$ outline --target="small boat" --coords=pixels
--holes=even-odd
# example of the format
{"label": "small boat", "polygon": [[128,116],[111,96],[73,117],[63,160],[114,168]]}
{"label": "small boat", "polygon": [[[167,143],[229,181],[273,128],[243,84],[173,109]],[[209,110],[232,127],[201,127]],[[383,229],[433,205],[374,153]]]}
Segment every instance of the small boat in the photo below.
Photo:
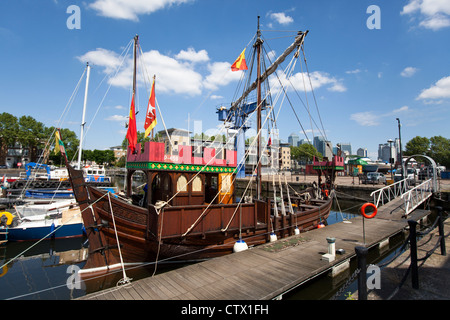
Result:
{"label": "small boat", "polygon": [[24,204],[20,205],[15,205],[14,207],[19,217],[24,218],[28,218],[34,216],[51,215],[49,214],[58,213],[67,210],[77,205],[75,199],[62,199],[52,200],[48,199],[46,200],[26,200]]}
{"label": "small boat", "polygon": [[25,192],[25,197],[30,198],[37,198],[56,199],[67,199],[74,198],[73,191],[70,189],[27,189]]}
{"label": "small boat", "polygon": [[[164,142],[149,141],[142,147],[140,143],[130,143],[127,152],[127,162],[126,199],[110,197],[107,193],[91,185],[84,184],[83,172],[72,167],[65,156],[70,181],[76,200],[80,207],[89,242],[89,255],[86,264],[80,273],[103,273],[126,265],[157,261],[166,258],[174,260],[192,260],[209,258],[232,253],[238,244],[245,242],[247,247],[268,242],[274,238],[281,238],[317,228],[329,215],[333,199],[334,182],[337,171],[343,170],[344,160],[339,154],[330,160],[314,161],[314,168],[318,173],[318,183],[291,197],[287,183],[285,188],[280,184],[280,197],[261,197],[261,169],[257,169],[257,196],[246,201],[247,196],[236,197],[234,184],[239,165],[237,151],[223,146],[218,147],[196,146],[178,144],[177,155],[169,154]],[[261,105],[261,84],[292,51],[302,45],[306,32],[299,32],[293,44],[261,75],[258,70],[258,80],[232,106],[237,109],[251,90],[258,89],[257,105]],[[135,171],[142,171],[147,185],[143,194],[138,195],[132,194],[132,178]],[[138,35],[134,40],[134,62],[133,97],[131,102],[129,132],[135,127],[134,97],[136,82],[136,53],[138,49]],[[258,34],[254,46],[260,56],[262,43],[258,24]],[[149,110],[152,105],[153,88],[149,100]],[[262,128],[258,120],[258,131]]]}
{"label": "small boat", "polygon": [[[84,228],[79,207],[66,208],[56,208],[53,210],[49,210],[44,214],[39,214],[40,212],[36,207],[34,211],[21,211],[28,216],[15,216],[8,212],[10,214],[0,213],[8,219],[2,219],[0,226],[0,240],[13,242],[22,241],[35,241],[43,239],[58,239],[65,238],[80,237],[84,235]],[[45,207],[41,207],[43,212]]]}

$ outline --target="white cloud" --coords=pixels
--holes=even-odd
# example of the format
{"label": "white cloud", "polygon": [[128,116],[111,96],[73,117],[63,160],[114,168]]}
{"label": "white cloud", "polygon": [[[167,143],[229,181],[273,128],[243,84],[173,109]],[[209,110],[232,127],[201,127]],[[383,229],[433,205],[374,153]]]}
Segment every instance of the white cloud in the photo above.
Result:
{"label": "white cloud", "polygon": [[394,109],[393,112],[394,113],[396,113],[405,112],[409,110],[409,107],[408,106],[404,106],[398,109]]}
{"label": "white cloud", "polygon": [[407,67],[400,73],[402,77],[411,77],[416,73],[418,69],[413,67]]}
{"label": "white cloud", "polygon": [[[200,95],[204,89],[211,90],[216,90],[233,82],[238,81],[242,76],[243,71],[231,72],[231,64],[228,62],[211,62],[206,50],[195,51],[192,47],[186,50],[182,50],[173,56],[165,55],[156,50],[143,52],[140,62],[144,67],[139,66],[140,70],[144,70],[144,74],[149,77],[156,75],[156,80],[157,92],[180,94],[187,94],[191,96]],[[101,48],[98,48],[76,58],[84,63],[88,62],[92,65],[99,67],[100,70],[109,76],[108,83],[116,87],[129,88],[132,82],[133,68],[133,61],[130,54],[124,58],[115,52]],[[138,74],[138,81],[142,88],[143,82],[142,75]],[[146,79],[147,83],[151,83],[151,79]],[[201,61],[205,65],[198,65]]]}
{"label": "white cloud", "polygon": [[272,75],[269,80],[270,86],[273,92],[277,92],[280,88],[280,80],[282,84],[288,91],[294,89],[298,91],[305,91],[309,92],[313,89],[315,90],[323,86],[328,86],[328,91],[340,92],[344,92],[348,89],[341,83],[341,81],[331,76],[327,72],[315,71],[310,73],[311,85],[308,78],[308,74],[300,72],[293,75],[288,79],[286,78],[286,74],[281,71],[277,72],[278,77]]}
{"label": "white cloud", "polygon": [[106,120],[111,121],[123,122],[127,122],[128,120],[128,116],[118,115],[113,115],[108,117],[107,116]]}
{"label": "white cloud", "polygon": [[383,113],[381,114],[377,112],[369,111],[355,113],[350,115],[350,119],[356,121],[359,125],[364,126],[376,126],[380,125],[383,119],[384,118],[388,118],[403,112],[407,112],[411,109],[407,106],[402,106],[401,108],[395,109],[390,112]]}
{"label": "white cloud", "polygon": [[450,25],[450,19],[448,16],[440,14],[436,14],[431,17],[424,20],[420,22],[420,25],[426,28],[434,30],[438,30],[442,28],[449,27]]}
{"label": "white cloud", "polygon": [[450,98],[450,75],[439,80],[433,85],[430,88],[422,90],[420,94],[416,99],[416,100],[425,99],[441,99]]}
{"label": "white cloud", "polygon": [[176,59],[189,61],[194,63],[201,62],[205,62],[209,61],[209,57],[207,51],[205,50],[201,50],[197,52],[192,48],[188,48],[188,50],[181,50],[175,57]]}
{"label": "white cloud", "polygon": [[401,12],[401,15],[410,15],[419,14],[420,23],[418,24],[421,26],[429,29],[436,30],[450,26],[450,1],[446,0],[410,0],[408,4],[404,6]]}
{"label": "white cloud", "polygon": [[178,5],[192,1],[193,0],[151,0],[153,1],[145,0],[97,0],[90,4],[89,7],[97,11],[99,15],[116,19],[122,19],[135,21],[139,21],[138,15],[145,14],[149,14],[173,5]]}
{"label": "white cloud", "polygon": [[121,62],[120,56],[116,53],[112,51],[101,48],[97,48],[96,50],[90,51],[83,55],[79,57],[77,57],[80,61],[84,63],[88,62],[92,65],[99,66],[105,68],[105,73],[110,74],[120,66]]}
{"label": "white cloud", "polygon": [[231,72],[231,64],[227,62],[215,62],[208,65],[209,75],[205,77],[205,79],[203,83],[205,87],[210,90],[217,90],[220,86],[224,86],[234,81],[238,81],[242,76],[243,71]]}
{"label": "white cloud", "polygon": [[271,12],[270,17],[276,21],[280,24],[285,25],[292,23],[294,21],[292,17],[288,16],[286,16],[286,14],[282,12],[278,13],[272,13]]}
{"label": "white cloud", "polygon": [[[197,95],[201,93],[202,87],[202,75],[195,71],[192,66],[181,62],[169,56],[164,55],[155,50],[151,50],[143,53],[141,60],[145,65],[143,69],[150,73],[148,76],[156,75],[157,87],[157,91],[162,92],[183,93],[191,95]],[[117,53],[102,48],[98,48],[85,54],[78,58],[81,62],[89,61],[90,64],[104,68],[103,72],[110,76],[108,82],[112,85],[118,87],[129,88],[132,82],[133,68],[133,62],[131,57],[126,57],[123,61]],[[191,58],[201,56],[206,57],[202,52],[200,55],[192,55]],[[115,74],[117,69],[122,63],[122,68]],[[147,79],[148,84],[151,79]],[[142,82],[139,76],[138,80]]]}
{"label": "white cloud", "polygon": [[194,70],[192,66],[180,62],[172,57],[166,56],[155,50],[153,50],[144,53],[143,60],[148,71],[156,75],[158,91],[165,92],[172,92],[177,94],[184,93],[188,94],[192,96],[201,94],[202,90],[202,75]]}
{"label": "white cloud", "polygon": [[354,69],[356,70],[351,70],[345,72],[348,74],[357,74],[361,72],[361,70],[359,69]]}
{"label": "white cloud", "polygon": [[363,126],[376,126],[380,124],[379,117],[379,116],[370,111],[366,112],[360,112],[352,114],[351,113],[350,119],[355,121],[359,124]]}

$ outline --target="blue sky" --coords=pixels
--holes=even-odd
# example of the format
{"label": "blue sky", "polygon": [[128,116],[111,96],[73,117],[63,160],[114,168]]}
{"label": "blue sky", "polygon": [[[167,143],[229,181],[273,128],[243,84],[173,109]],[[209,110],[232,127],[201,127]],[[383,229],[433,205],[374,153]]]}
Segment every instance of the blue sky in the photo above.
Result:
{"label": "blue sky", "polygon": [[[29,115],[49,126],[57,124],[84,70],[87,60],[92,65],[86,119],[89,128],[84,148],[102,149],[121,144],[125,134],[125,124],[130,105],[131,71],[131,49],[125,59],[121,56],[135,34],[139,34],[145,69],[150,77],[156,74],[156,96],[167,127],[192,129],[195,121],[202,121],[203,131],[211,130],[222,124],[217,120],[216,107],[223,103],[228,104],[233,101],[241,73],[229,71],[231,65],[255,34],[258,14],[260,16],[265,44],[273,56],[278,56],[293,40],[293,30],[309,31],[305,41],[305,52],[315,96],[326,136],[332,143],[351,142],[354,154],[359,147],[367,148],[371,157],[376,160],[378,144],[398,137],[397,117],[401,119],[403,144],[416,136],[432,137],[438,134],[450,139],[450,58],[450,2],[446,0],[407,0],[403,1],[351,0],[336,1],[202,0],[99,0],[83,1],[43,0],[5,0],[0,3],[0,111],[20,116]],[[300,101],[295,99],[297,93],[305,100],[301,65],[299,60],[291,80],[297,92],[289,87],[289,95],[309,136],[321,134],[315,129],[311,132],[310,122]],[[84,80],[61,126],[79,133],[84,93]],[[303,138],[303,133],[290,108],[285,101],[278,119],[281,139],[285,141],[293,131]],[[148,95],[144,80],[139,80],[138,130],[142,131]],[[374,11],[366,11],[371,4],[379,7],[379,20],[372,20]],[[79,8],[79,20],[72,20],[74,12],[68,9],[72,4]],[[368,29],[367,19],[379,23],[380,29]],[[80,29],[68,29],[68,21],[79,21]],[[315,112],[314,99],[309,90],[308,103]],[[156,130],[164,130],[159,114]],[[123,60],[123,68],[115,72]],[[251,50],[251,46],[247,51],[247,60]]]}

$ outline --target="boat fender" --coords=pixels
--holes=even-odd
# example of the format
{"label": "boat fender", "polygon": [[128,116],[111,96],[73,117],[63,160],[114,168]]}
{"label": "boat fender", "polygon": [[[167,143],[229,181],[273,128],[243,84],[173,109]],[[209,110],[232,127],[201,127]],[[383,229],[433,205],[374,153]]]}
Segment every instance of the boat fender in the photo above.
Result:
{"label": "boat fender", "polygon": [[277,241],[277,235],[276,234],[272,232],[270,235],[270,242],[274,242]]}
{"label": "boat fender", "polygon": [[8,264],[5,264],[2,269],[2,272],[0,274],[0,278],[4,276],[8,271]]}
{"label": "boat fender", "polygon": [[300,233],[300,231],[298,227],[296,227],[294,231],[295,235],[299,235]]}
{"label": "boat fender", "polygon": [[55,225],[52,221],[52,224],[50,228],[51,238],[51,239],[55,239]]}
{"label": "boat fender", "polygon": [[6,218],[6,225],[9,226],[10,226],[13,221],[14,216],[9,212],[5,211],[4,212],[0,212],[0,218],[2,221],[2,223],[4,219],[3,216],[7,217]]}
{"label": "boat fender", "polygon": [[239,240],[234,244],[233,251],[234,252],[239,252],[244,251],[248,249],[248,246],[245,241],[241,240]]}
{"label": "boat fender", "polygon": [[[370,219],[376,216],[377,212],[377,207],[372,203],[365,203],[361,208],[361,214],[366,218]],[[370,214],[366,214],[366,212],[365,212],[367,207],[371,207],[375,210]]]}
{"label": "boat fender", "polygon": [[321,222],[320,222],[317,227],[319,230],[319,228],[323,228],[326,226]]}

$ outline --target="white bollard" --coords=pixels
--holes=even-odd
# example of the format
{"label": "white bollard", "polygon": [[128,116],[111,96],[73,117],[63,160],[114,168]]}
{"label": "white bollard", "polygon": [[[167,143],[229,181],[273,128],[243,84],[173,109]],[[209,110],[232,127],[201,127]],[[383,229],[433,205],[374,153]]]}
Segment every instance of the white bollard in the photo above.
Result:
{"label": "white bollard", "polygon": [[335,256],[335,243],[336,239],[335,238],[327,237],[326,240],[327,238],[328,246],[328,254]]}

